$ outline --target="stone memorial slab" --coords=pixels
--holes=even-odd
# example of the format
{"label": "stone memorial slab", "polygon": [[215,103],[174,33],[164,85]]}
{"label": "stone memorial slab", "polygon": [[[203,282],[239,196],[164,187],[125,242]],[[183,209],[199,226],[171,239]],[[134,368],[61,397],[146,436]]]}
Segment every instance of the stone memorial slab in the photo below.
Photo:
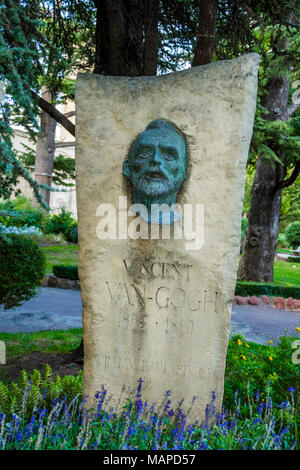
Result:
{"label": "stone memorial slab", "polygon": [[92,398],[103,383],[117,403],[122,387],[136,388],[139,377],[143,379],[143,398],[158,403],[169,389],[173,404],[184,398],[183,409],[186,414],[195,398],[189,419],[202,419],[212,392],[216,393],[216,409],[220,410],[222,402],[225,364],[240,245],[240,233],[245,171],[256,105],[258,54],[249,54],[233,60],[214,63],[158,77],[113,77],[79,73],[76,88],[76,161],[79,232],[79,270],[83,307],[84,351],[84,394]]}

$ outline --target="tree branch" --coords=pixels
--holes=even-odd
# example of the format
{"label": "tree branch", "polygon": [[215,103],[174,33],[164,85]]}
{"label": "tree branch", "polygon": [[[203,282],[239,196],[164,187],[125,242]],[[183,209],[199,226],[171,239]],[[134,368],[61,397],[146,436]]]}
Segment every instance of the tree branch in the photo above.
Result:
{"label": "tree branch", "polygon": [[283,180],[276,185],[277,190],[278,189],[282,189],[292,185],[298,176],[300,172],[300,162],[299,160],[296,164],[294,169],[291,175],[288,179],[284,180]]}
{"label": "tree branch", "polygon": [[47,101],[45,100],[35,92],[36,91],[31,90],[32,95],[34,96],[37,101],[38,106],[44,111],[50,115],[53,119],[64,127],[69,133],[75,137],[75,125],[69,120],[59,111],[52,105]]}
{"label": "tree branch", "polygon": [[69,111],[71,112],[64,113],[64,115],[66,118],[71,117],[76,115],[76,112],[74,111]]}

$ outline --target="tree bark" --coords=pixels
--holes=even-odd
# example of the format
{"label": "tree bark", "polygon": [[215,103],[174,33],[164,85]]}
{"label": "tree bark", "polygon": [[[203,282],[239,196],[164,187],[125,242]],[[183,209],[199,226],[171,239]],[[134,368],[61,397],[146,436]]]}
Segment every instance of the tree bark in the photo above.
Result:
{"label": "tree bark", "polygon": [[[41,121],[40,126],[41,130],[36,143],[35,168],[35,180],[39,183],[45,184],[51,187],[54,160],[55,146],[55,132],[57,123],[56,120],[52,119],[49,114],[42,110],[41,115]],[[53,97],[51,91],[44,87],[42,87],[42,96],[45,101],[52,101]],[[40,192],[48,206],[50,202],[50,190],[48,189],[40,188]]]}
{"label": "tree bark", "polygon": [[143,59],[143,63],[142,74],[146,76],[157,75],[158,55],[158,24],[159,4],[158,0],[144,0],[144,36]]}
{"label": "tree bark", "polygon": [[145,72],[151,75],[156,74],[158,43],[158,0],[95,0],[95,4],[97,8],[96,41],[96,49],[94,73],[99,74],[119,76],[136,76],[145,75]]}
{"label": "tree bark", "polygon": [[[260,154],[257,161],[255,177],[251,191],[251,204],[248,219],[248,225],[243,244],[243,251],[238,273],[238,277],[242,279],[261,282],[274,282],[273,272],[275,255],[278,236],[278,231],[281,201],[281,187],[286,171],[285,167],[277,162],[272,164],[265,160]],[[288,119],[288,113],[287,109],[289,88],[289,77],[282,78],[275,76],[270,79],[267,85],[267,93],[262,99],[262,106],[270,112],[264,118],[270,121],[278,119],[284,121]],[[275,148],[271,149],[278,155],[284,165],[285,156],[283,154],[279,155]]]}
{"label": "tree bark", "polygon": [[212,61],[214,49],[215,49],[216,31],[216,24],[218,0],[203,0],[201,3],[199,24],[198,33],[196,37],[196,43],[194,52],[194,56],[192,66],[196,66],[208,64]]}

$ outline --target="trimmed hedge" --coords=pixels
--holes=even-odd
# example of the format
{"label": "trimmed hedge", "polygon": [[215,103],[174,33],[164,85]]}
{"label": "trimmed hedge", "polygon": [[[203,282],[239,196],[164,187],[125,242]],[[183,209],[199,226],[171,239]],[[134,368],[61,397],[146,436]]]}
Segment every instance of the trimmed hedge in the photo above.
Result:
{"label": "trimmed hedge", "polygon": [[298,257],[288,257],[288,262],[295,263],[300,263],[300,256]]}
{"label": "trimmed hedge", "polygon": [[235,294],[236,295],[244,297],[251,296],[257,296],[266,295],[272,297],[280,297],[287,298],[291,297],[295,299],[300,299],[300,287],[287,287],[276,285],[243,281],[237,281],[236,285]]}
{"label": "trimmed hedge", "polygon": [[59,265],[54,265],[53,268],[53,273],[56,277],[61,278],[63,278],[73,280],[79,280],[78,270],[78,266],[77,265],[73,266]]}

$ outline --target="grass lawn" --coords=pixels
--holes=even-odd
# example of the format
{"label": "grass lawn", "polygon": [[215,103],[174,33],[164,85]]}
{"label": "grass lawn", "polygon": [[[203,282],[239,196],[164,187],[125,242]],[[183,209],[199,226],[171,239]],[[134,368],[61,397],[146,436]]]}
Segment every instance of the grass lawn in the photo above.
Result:
{"label": "grass lawn", "polygon": [[70,352],[79,345],[82,337],[82,328],[77,329],[63,330],[55,330],[27,333],[0,333],[0,340],[5,342],[7,356],[25,355],[33,351],[36,351],[48,353],[52,352],[59,353],[66,353]]}
{"label": "grass lawn", "polygon": [[300,287],[300,263],[295,263],[283,261],[275,261],[274,266],[274,283],[278,285],[285,286],[289,286]]}
{"label": "grass lawn", "polygon": [[57,264],[61,264],[69,266],[77,265],[78,245],[70,245],[62,246],[58,245],[43,247],[41,247],[44,252],[46,256],[46,274],[51,274],[53,265]]}

